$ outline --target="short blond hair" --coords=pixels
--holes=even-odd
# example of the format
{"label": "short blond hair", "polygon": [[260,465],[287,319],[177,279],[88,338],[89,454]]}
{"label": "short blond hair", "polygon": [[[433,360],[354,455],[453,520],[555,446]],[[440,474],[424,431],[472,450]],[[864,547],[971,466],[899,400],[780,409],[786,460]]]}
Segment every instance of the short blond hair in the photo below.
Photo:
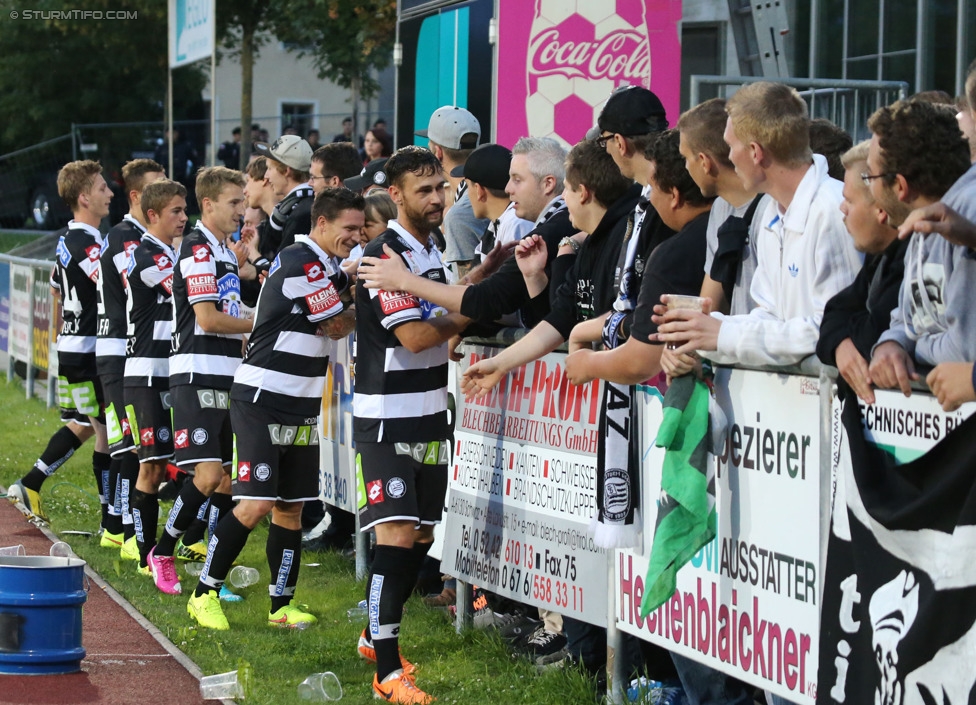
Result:
{"label": "short blond hair", "polygon": [[140,206],[147,219],[150,209],[159,215],[175,197],[187,198],[187,190],[182,184],[168,179],[163,179],[145,185],[141,193]]}
{"label": "short blond hair", "polygon": [[734,168],[729,158],[729,148],[723,137],[727,120],[726,101],[720,98],[713,98],[691,108],[679,117],[676,128],[685,139],[692,151],[696,153],[704,153],[724,167],[730,169]]}
{"label": "short blond hair", "polygon": [[841,163],[845,169],[850,169],[855,165],[859,163],[866,163],[868,156],[870,140],[863,140],[846,151],[841,157]]}
{"label": "short blond hair", "polygon": [[235,185],[243,188],[245,184],[245,178],[241,172],[221,166],[200,168],[197,174],[195,185],[196,197],[199,208],[202,212],[204,199],[217,201],[225,185]]}
{"label": "short blond hair", "polygon": [[102,167],[98,162],[90,160],[80,160],[67,163],[60,170],[57,177],[57,188],[59,194],[73,213],[78,207],[78,202],[80,195],[89,193],[97,176],[102,173]]}
{"label": "short blond hair", "polygon": [[763,81],[744,85],[727,101],[726,110],[736,136],[744,143],[756,142],[776,161],[788,167],[796,167],[809,163],[812,159],[809,141],[809,119],[807,105],[795,90],[783,84]]}

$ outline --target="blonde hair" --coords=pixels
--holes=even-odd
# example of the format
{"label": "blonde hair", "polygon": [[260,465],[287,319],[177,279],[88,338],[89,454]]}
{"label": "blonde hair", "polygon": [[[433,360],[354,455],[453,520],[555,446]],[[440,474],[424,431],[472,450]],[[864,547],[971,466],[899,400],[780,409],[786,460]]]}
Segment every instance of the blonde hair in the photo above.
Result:
{"label": "blonde hair", "polygon": [[855,165],[859,163],[866,163],[868,156],[870,140],[863,140],[846,151],[841,157],[841,162],[845,169],[850,169]]}
{"label": "blonde hair", "polygon": [[203,211],[203,199],[217,201],[225,185],[235,185],[243,188],[245,184],[244,176],[241,172],[221,166],[201,168],[197,174],[195,185],[196,197],[199,208]]}
{"label": "blonde hair", "polygon": [[688,110],[679,117],[676,128],[685,139],[689,147],[696,153],[703,152],[725,168],[732,169],[733,165],[729,158],[729,148],[724,139],[724,132],[728,116],[726,112],[726,100],[719,98],[712,98]]}
{"label": "blonde hair", "polygon": [[788,167],[796,167],[809,163],[812,159],[809,141],[809,118],[806,104],[795,90],[783,84],[762,81],[744,85],[727,101],[726,110],[737,138],[745,143],[756,142],[776,161]]}
{"label": "blonde hair", "polygon": [[102,173],[102,167],[98,162],[90,160],[80,160],[65,164],[58,173],[57,180],[58,193],[72,211],[77,210],[79,197],[83,194],[89,193],[97,176]]}

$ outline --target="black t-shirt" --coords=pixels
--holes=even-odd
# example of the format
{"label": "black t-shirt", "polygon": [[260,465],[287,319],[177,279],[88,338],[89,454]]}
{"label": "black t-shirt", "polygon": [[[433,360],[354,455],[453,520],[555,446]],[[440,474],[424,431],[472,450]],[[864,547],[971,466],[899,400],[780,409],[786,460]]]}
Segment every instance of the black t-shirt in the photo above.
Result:
{"label": "black t-shirt", "polygon": [[648,338],[657,332],[657,327],[651,319],[654,306],[659,303],[662,294],[674,294],[696,296],[700,293],[703,279],[706,250],[706,232],[709,215],[707,211],[689,222],[678,233],[659,244],[651,253],[645,266],[638,301],[630,331],[630,336],[645,343],[652,343]]}

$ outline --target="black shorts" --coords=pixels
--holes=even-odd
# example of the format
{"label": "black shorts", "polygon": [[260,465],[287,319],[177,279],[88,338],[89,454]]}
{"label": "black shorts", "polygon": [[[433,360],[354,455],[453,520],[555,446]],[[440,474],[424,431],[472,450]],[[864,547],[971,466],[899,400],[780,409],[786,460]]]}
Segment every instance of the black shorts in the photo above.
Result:
{"label": "black shorts", "polygon": [[448,481],[447,467],[450,449],[446,442],[434,442],[416,443],[357,443],[357,496],[361,530],[365,531],[378,524],[391,521],[413,521],[417,526],[438,524],[441,520]]}
{"label": "black shorts", "polygon": [[310,501],[318,498],[320,490],[320,471],[318,418],[293,415],[244,401],[231,400],[230,415],[234,433],[234,446],[232,478],[233,497],[240,498],[293,502]]}
{"label": "black shorts", "polygon": [[110,455],[116,457],[134,448],[135,444],[132,438],[131,427],[125,410],[123,377],[103,375],[101,379],[101,384],[105,401],[105,421]]}
{"label": "black shorts", "polygon": [[172,389],[175,463],[191,475],[196,464],[202,462],[217,462],[230,466],[233,456],[233,437],[229,410],[230,392],[192,385],[179,385]]}
{"label": "black shorts", "polygon": [[92,354],[90,365],[58,365],[57,390],[62,422],[73,421],[81,425],[90,425],[89,417],[93,417],[101,423],[105,423],[103,390],[95,368],[95,358]]}
{"label": "black shorts", "polygon": [[137,452],[140,462],[167,460],[173,457],[173,443],[170,391],[145,387],[125,387],[125,393],[127,414],[134,440],[138,441]]}

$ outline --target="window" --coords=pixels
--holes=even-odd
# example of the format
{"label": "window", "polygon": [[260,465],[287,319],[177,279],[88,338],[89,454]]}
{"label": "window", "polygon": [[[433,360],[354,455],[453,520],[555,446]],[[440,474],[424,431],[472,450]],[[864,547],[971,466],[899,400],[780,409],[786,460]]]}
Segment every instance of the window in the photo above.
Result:
{"label": "window", "polygon": [[311,103],[283,102],[281,105],[281,133],[284,134],[292,127],[296,134],[304,138],[313,127],[312,118],[316,107]]}

